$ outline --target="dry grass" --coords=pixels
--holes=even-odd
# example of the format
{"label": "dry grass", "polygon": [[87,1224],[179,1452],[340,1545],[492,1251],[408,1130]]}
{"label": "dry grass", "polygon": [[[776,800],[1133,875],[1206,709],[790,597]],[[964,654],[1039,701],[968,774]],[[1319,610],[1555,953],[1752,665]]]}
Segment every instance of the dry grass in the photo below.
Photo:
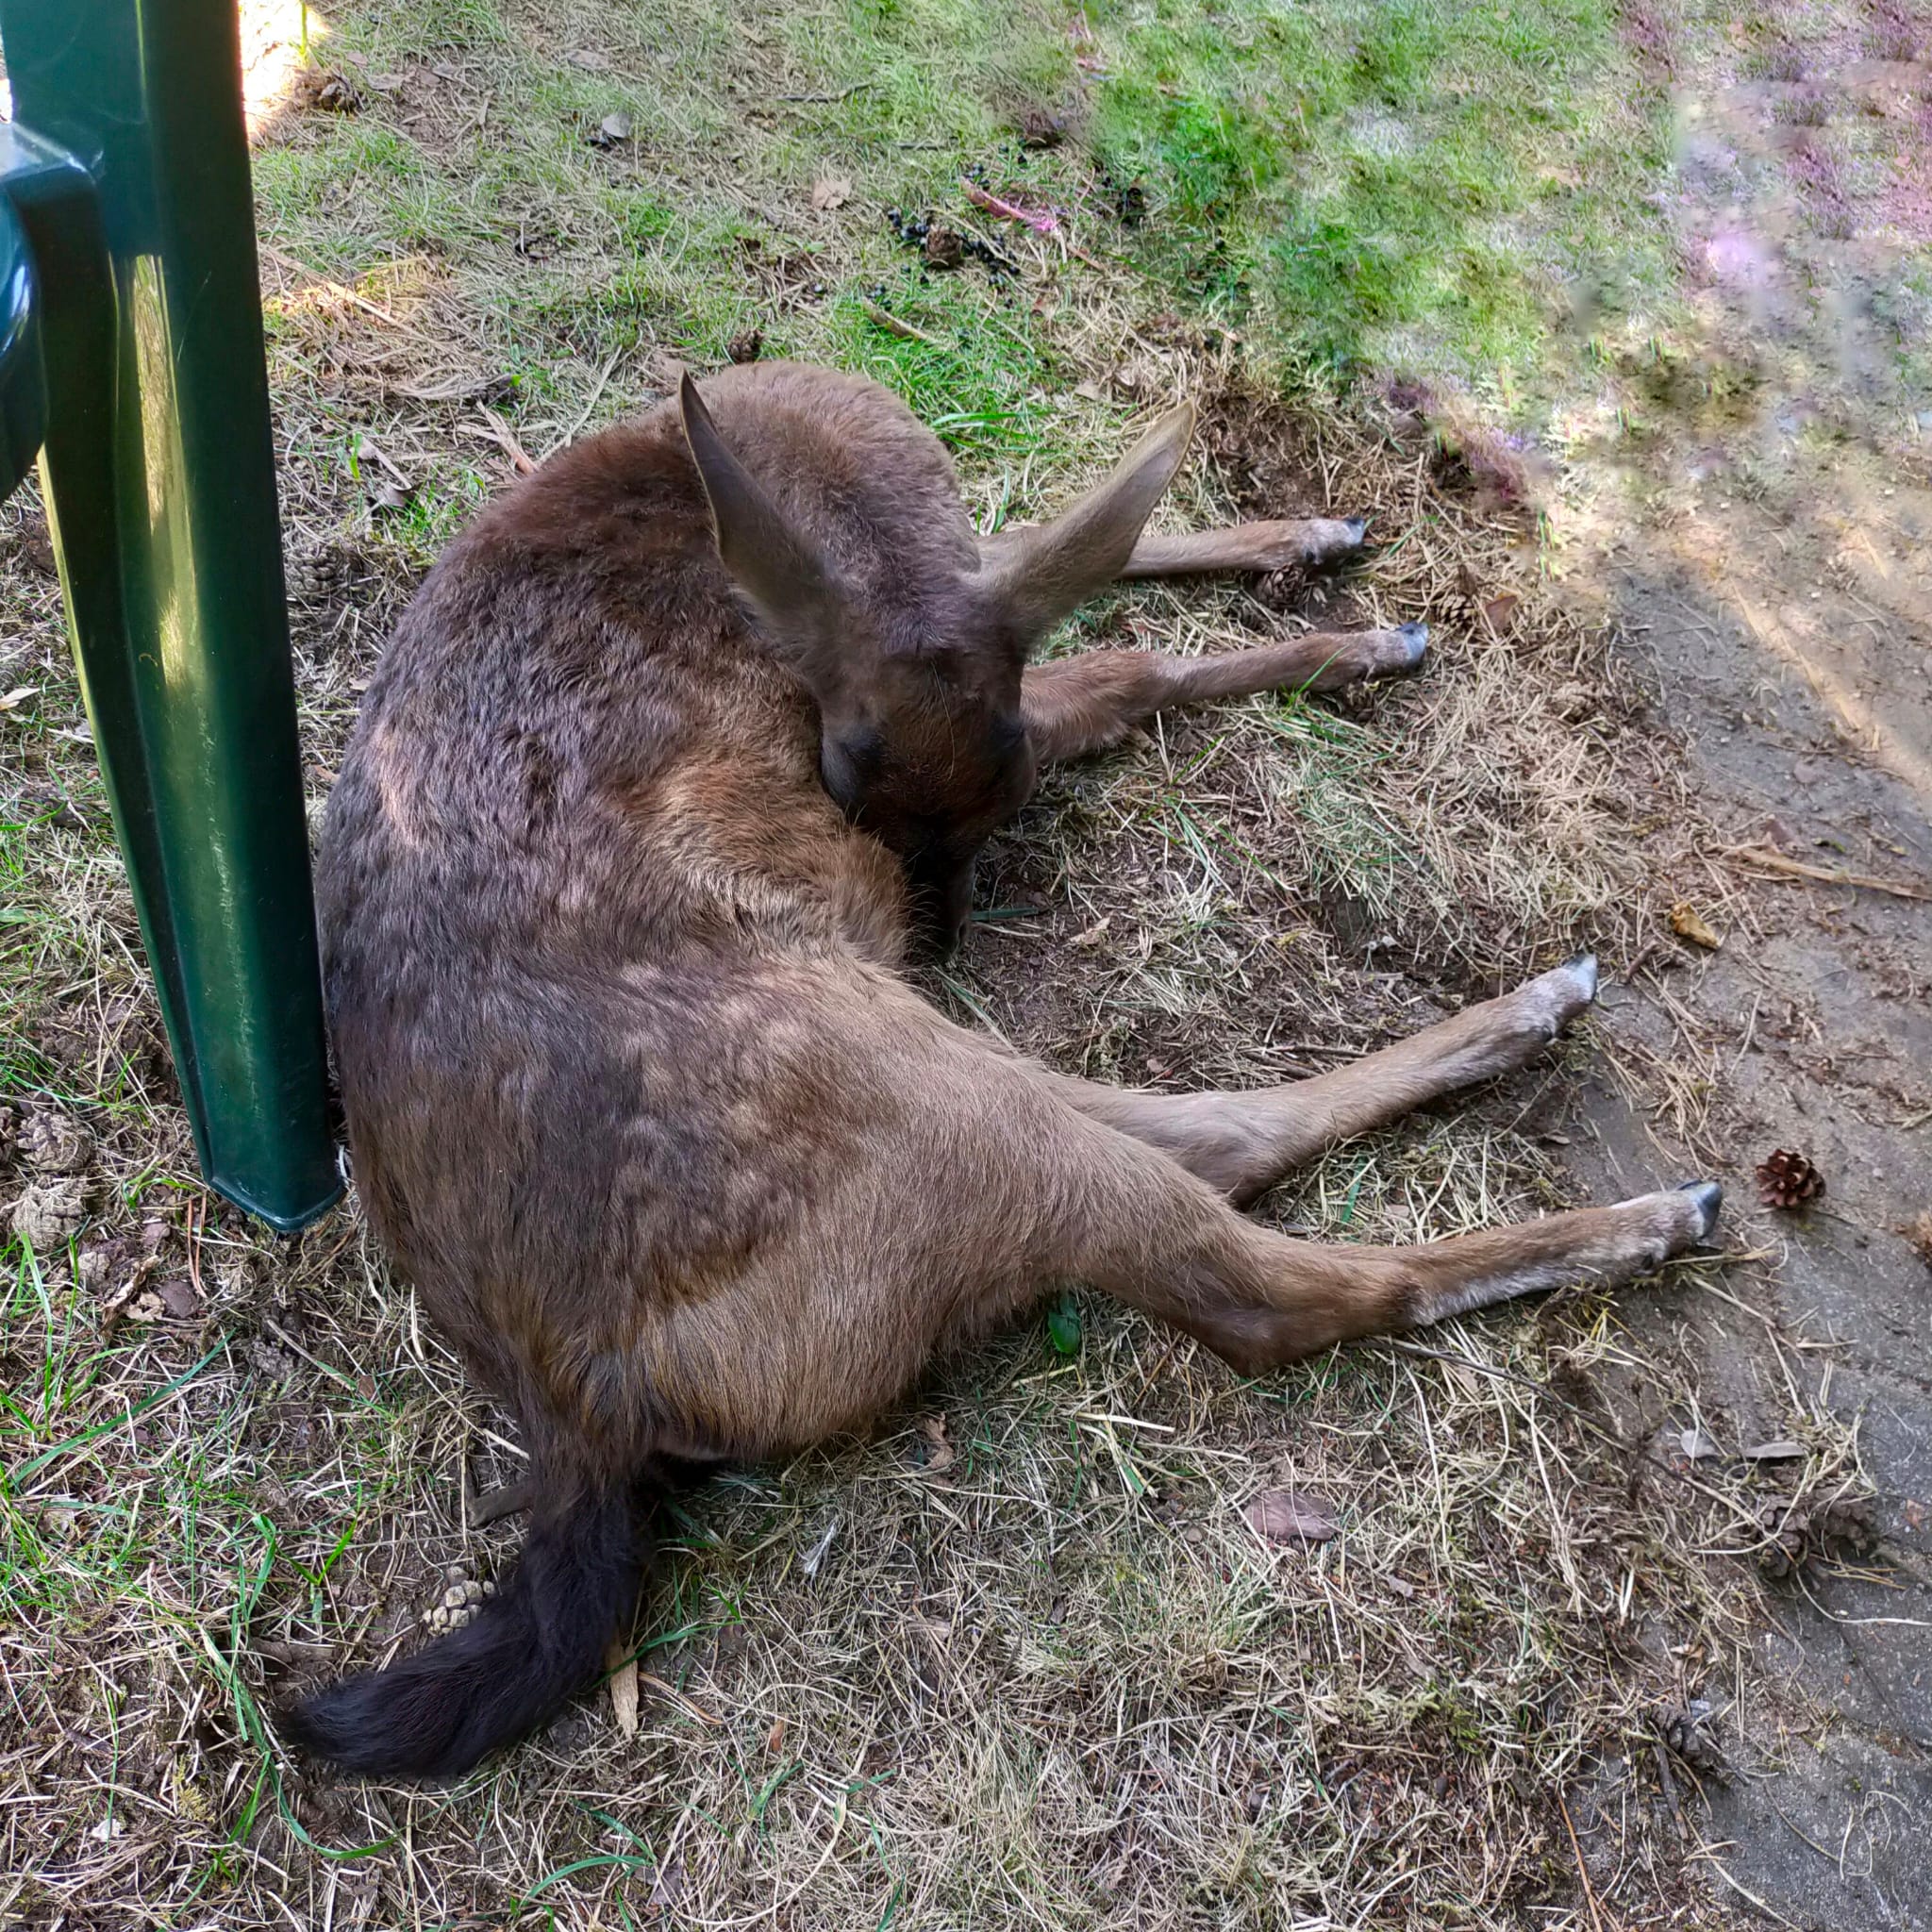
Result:
{"label": "dry grass", "polygon": [[[462,1497],[517,1474],[514,1429],[470,1391],[350,1209],[275,1244],[197,1187],[27,509],[6,509],[7,685],[38,690],[0,720],[7,1086],[29,1116],[85,1124],[90,1216],[74,1240],[7,1249],[6,1569],[0,1579],[0,1918],[44,1925],[1324,1926],[1718,1924],[1684,1862],[1696,1774],[1655,1741],[1663,1713],[1741,1669],[1752,1555],[1856,1480],[1855,1450],[1822,1415],[1769,1523],[1756,1465],[1688,1459],[1671,1444],[1702,1419],[1686,1363],[1640,1356],[1603,1298],[1569,1295],[1250,1382],[1108,1303],[1078,1297],[1072,1354],[1033,1325],[948,1364],[874,1436],[677,1498],[660,1577],[641,1607],[642,1722],[626,1739],[602,1696],[449,1791],[326,1785],[284,1760],[262,1714],[287,1686],[410,1643],[450,1577],[501,1570],[517,1530],[466,1531]],[[1283,407],[1255,383],[1226,335],[1167,317],[1139,276],[1005,231],[1032,323],[979,284],[921,294],[920,325],[953,344],[1012,341],[996,367],[853,327],[853,302],[891,243],[799,208],[829,141],[750,130],[720,105],[749,71],[821,92],[830,57],[803,28],[747,43],[691,8],[712,81],[664,98],[654,159],[683,175],[690,234],[726,203],[772,217],[730,302],[702,264],[686,291],[713,334],[755,320],[796,349],[872,367],[933,409],[953,395],[963,467],[988,519],[1044,508],[1128,436],[1140,404],[1176,391],[1209,400],[1204,452],[1171,513],[1191,525],[1257,508],[1371,513],[1377,547],[1346,580],[1124,593],[1074,632],[1217,651],[1295,624],[1429,619],[1436,653],[1423,679],[1328,703],[1263,699],[1185,719],[1052,787],[991,857],[982,922],[934,995],[1071,1070],[1174,1087],[1289,1077],[1399,1035],[1589,941],[1627,963],[1654,909],[1638,841],[1681,802],[1601,636],[1558,607],[1507,479],[1392,402]],[[482,101],[514,121],[538,83],[587,87],[563,56],[621,39],[591,13],[530,15],[526,42],[425,48],[357,119],[284,118],[265,258],[305,737],[317,803],[386,627],[441,539],[516,462],[656,393],[681,355],[674,248],[663,302],[608,351],[582,308],[545,341],[518,334],[558,287],[599,291],[632,250],[597,152],[580,147],[519,212],[442,212],[435,248],[397,244],[394,225],[461,199]],[[1584,1039],[1472,1106],[1341,1148],[1262,1210],[1340,1240],[1415,1240],[1556,1206]],[[1284,1484],[1324,1497],[1342,1530],[1328,1545],[1274,1549],[1248,1528],[1241,1504]],[[422,165],[384,199],[329,188],[328,154],[406,125]],[[404,507],[369,507],[384,457],[411,487]],[[363,77],[398,58],[368,21]],[[46,1183],[25,1154],[3,1195]],[[673,61],[676,22],[638,41]]]}

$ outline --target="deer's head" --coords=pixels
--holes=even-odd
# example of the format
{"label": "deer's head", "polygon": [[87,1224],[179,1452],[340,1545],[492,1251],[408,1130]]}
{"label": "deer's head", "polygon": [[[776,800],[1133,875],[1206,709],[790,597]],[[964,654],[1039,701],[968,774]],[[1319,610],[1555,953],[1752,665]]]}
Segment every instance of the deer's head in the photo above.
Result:
{"label": "deer's head", "polygon": [[[1027,654],[1046,632],[1118,575],[1187,448],[1194,412],[1186,405],[1165,415],[1108,479],[1052,523],[976,542],[906,542],[904,582],[874,568],[857,574],[794,516],[787,516],[722,435],[690,376],[679,393],[686,435],[711,509],[721,561],[761,631],[811,693],[821,715],[820,771],[826,791],[849,818],[901,857],[924,936],[942,949],[956,942],[969,913],[974,858],[988,836],[1028,800],[1037,774],[1021,710],[1022,675]],[[893,530],[874,526],[867,540],[891,561]],[[914,495],[908,516],[930,514]]]}

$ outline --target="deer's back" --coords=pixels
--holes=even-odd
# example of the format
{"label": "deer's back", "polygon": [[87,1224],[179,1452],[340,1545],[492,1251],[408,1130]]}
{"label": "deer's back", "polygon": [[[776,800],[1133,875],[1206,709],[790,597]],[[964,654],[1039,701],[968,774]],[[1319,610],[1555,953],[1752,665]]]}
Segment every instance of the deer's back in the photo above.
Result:
{"label": "deer's back", "polygon": [[[705,1293],[794,1217],[842,1134],[840,1069],[796,1015],[799,986],[841,978],[859,988],[895,965],[907,923],[900,869],[885,849],[846,824],[820,786],[815,708],[740,614],[715,556],[703,495],[673,414],[663,409],[558,457],[458,539],[425,580],[375,675],[327,811],[318,878],[327,1001],[360,1191],[373,1219],[475,1367],[508,1394],[545,1381],[555,1354],[618,1344],[616,1305]],[[742,436],[762,435],[835,525],[854,571],[889,567],[867,507],[922,493],[964,528],[946,458],[901,408],[867,384],[779,364],[712,391]]]}

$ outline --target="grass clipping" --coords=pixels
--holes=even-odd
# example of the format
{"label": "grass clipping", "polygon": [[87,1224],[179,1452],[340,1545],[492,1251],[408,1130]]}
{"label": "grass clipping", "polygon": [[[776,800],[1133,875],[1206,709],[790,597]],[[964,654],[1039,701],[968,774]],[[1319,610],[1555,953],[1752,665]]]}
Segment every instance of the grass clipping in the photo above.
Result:
{"label": "grass clipping", "polygon": [[[1658,1424],[1692,1415],[1677,1366],[1636,1358],[1603,1298],[1561,1296],[1245,1383],[1186,1341],[1088,1297],[948,1364],[871,1440],[725,1478],[684,1499],[617,1678],[527,1746],[447,1790],[329,1786],[284,1761],[262,1712],[303,1680],[392,1657],[514,1556],[517,1526],[466,1529],[463,1494],[520,1474],[513,1427],[471,1391],[346,1209],[282,1246],[211,1208],[194,1183],[85,753],[62,737],[57,706],[6,767],[8,855],[32,922],[13,933],[12,1085],[88,1121],[76,1241],[11,1248],[5,1592],[7,1914],[121,1923],[467,1924],[537,1917],[574,1926],[1507,1924],[1592,1893],[1638,1924],[1665,1912],[1692,1773],[1666,1770],[1657,1716],[1721,1679],[1748,1623],[1744,1573],[1723,1557],[1754,1511],[1655,1448]],[[1288,415],[1182,346],[1174,381],[1214,397],[1178,522],[1324,509],[1373,515],[1379,548],[1353,578],[1123,591],[1066,640],[1223,650],[1297,625],[1430,619],[1434,661],[1423,678],[1323,705],[1274,697],[1170,721],[1111,759],[1058,777],[987,868],[988,915],[933,995],[1072,1070],[1180,1087],[1316,1072],[1591,941],[1627,952],[1644,909],[1627,800],[1655,794],[1650,748],[1594,635],[1558,611],[1520,567],[1524,525],[1401,412]],[[1344,1147],[1263,1206],[1272,1220],[1340,1239],[1411,1240],[1535,1211],[1563,1198],[1550,1135],[1587,1042],[1457,1111]],[[325,773],[404,577],[340,544],[321,556],[330,588],[298,606],[306,724]],[[1265,1541],[1256,1498],[1283,1490],[1335,1535]]]}

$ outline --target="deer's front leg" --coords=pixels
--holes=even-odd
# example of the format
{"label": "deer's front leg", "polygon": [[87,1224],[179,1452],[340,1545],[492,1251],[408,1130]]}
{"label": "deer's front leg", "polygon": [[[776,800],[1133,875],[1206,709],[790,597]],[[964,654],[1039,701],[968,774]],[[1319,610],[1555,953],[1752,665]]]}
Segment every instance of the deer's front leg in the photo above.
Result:
{"label": "deer's front leg", "polygon": [[1036,756],[1042,760],[1060,760],[1094,753],[1119,743],[1131,729],[1166,707],[1289,689],[1332,690],[1366,677],[1413,672],[1426,651],[1427,626],[1418,622],[1391,629],[1344,633],[1316,633],[1209,658],[1188,658],[1157,652],[1099,650],[1024,671],[1021,712]]}

